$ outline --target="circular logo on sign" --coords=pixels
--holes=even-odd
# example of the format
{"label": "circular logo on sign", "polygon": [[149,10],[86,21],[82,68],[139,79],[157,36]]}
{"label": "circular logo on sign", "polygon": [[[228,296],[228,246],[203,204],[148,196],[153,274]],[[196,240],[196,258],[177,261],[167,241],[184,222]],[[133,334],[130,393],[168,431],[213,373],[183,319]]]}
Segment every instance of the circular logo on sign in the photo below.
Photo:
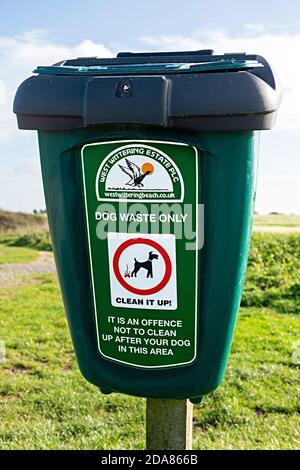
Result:
{"label": "circular logo on sign", "polygon": [[113,271],[119,283],[127,290],[132,293],[139,295],[153,295],[160,291],[166,286],[170,279],[172,271],[172,264],[169,256],[166,250],[160,244],[153,240],[145,238],[136,238],[127,240],[120,245],[115,252],[113,259]]}

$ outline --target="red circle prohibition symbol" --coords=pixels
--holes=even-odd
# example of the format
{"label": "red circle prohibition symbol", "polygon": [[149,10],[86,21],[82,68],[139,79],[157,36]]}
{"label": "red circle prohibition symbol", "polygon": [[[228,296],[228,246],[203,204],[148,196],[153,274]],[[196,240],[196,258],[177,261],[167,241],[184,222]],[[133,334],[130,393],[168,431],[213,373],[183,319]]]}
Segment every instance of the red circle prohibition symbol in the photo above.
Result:
{"label": "red circle prohibition symbol", "polygon": [[[153,240],[148,239],[144,238],[133,238],[135,239],[128,240],[122,243],[117,249],[114,255],[113,262],[113,269],[117,279],[122,286],[123,287],[130,292],[139,295],[149,295],[154,294],[158,292],[164,288],[168,282],[171,276],[172,268],[172,264],[169,255],[163,247]],[[165,273],[163,279],[155,286],[151,288],[147,289],[140,289],[132,286],[125,281],[120,272],[119,265],[119,260],[121,255],[126,248],[136,244],[142,244],[147,245],[155,249],[159,252],[163,259],[165,263]]]}

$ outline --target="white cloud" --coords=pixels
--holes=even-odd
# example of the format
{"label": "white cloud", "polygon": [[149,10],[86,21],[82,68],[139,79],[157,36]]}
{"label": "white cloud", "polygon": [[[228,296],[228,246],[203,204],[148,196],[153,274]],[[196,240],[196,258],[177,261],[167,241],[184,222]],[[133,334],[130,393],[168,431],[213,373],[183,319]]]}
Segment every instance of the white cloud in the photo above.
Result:
{"label": "white cloud", "polygon": [[282,105],[281,105],[276,129],[299,131],[300,127],[300,115],[299,111],[300,97],[300,88],[299,84],[300,68],[300,63],[297,59],[300,48],[300,33],[289,33],[281,31],[277,33],[265,31],[264,26],[260,24],[249,24],[245,26],[245,34],[237,35],[232,35],[228,31],[221,29],[200,31],[186,36],[175,36],[163,35],[158,37],[146,36],[141,38],[141,42],[149,48],[157,50],[187,50],[208,49],[212,48],[216,53],[233,52],[244,52],[258,54],[263,56],[268,60],[275,70],[281,83],[284,92]]}
{"label": "white cloud", "polygon": [[52,43],[48,38],[46,30],[32,30],[20,36],[9,37],[0,35],[0,163],[1,167],[0,174],[0,206],[14,210],[30,211],[34,208],[43,208],[44,204],[36,140],[33,132],[21,131],[17,130],[17,122],[12,110],[14,96],[18,86],[22,81],[31,75],[33,69],[38,65],[49,65],[64,59],[82,56],[98,56],[105,57],[112,56],[112,52],[102,44],[98,44],[88,39],[73,46]]}
{"label": "white cloud", "polygon": [[[289,34],[281,31],[277,34],[266,31],[263,24],[249,24],[245,25],[244,34],[236,36],[223,29],[210,29],[198,31],[186,36],[172,36],[164,35],[153,37],[149,36],[141,38],[141,44],[151,49],[162,50],[191,50],[212,48],[219,53],[244,51],[263,55],[273,66],[283,86],[284,96],[280,110],[277,129],[300,130],[300,114],[298,108],[300,101],[300,89],[299,85],[300,65],[295,59],[300,49],[300,33]],[[16,137],[16,120],[12,113],[12,104],[14,95],[19,83],[29,76],[36,65],[48,65],[66,58],[95,55],[105,57],[113,56],[113,52],[104,46],[87,39],[73,46],[60,45],[49,41],[46,30],[34,30],[25,33],[21,36],[10,37],[0,36],[0,61],[1,65],[0,76],[0,140]]]}
{"label": "white cloud", "polygon": [[[276,30],[273,25],[271,32],[266,30],[262,24],[247,24],[242,35],[234,36],[224,29],[198,31],[187,36],[173,36],[145,37],[141,40],[139,49],[176,50],[214,49],[217,53],[245,51],[262,55],[274,66],[283,85],[284,97],[279,114],[278,125],[272,133],[266,133],[262,142],[262,156],[260,170],[258,200],[258,210],[276,210],[300,212],[298,190],[299,185],[295,176],[299,171],[297,133],[288,131],[300,131],[300,115],[299,111],[300,95],[299,81],[300,65],[297,59],[300,48],[300,33],[290,34],[281,29]],[[0,157],[1,163],[0,180],[0,206],[18,210],[30,210],[44,207],[43,197],[37,156],[38,152],[34,132],[18,131],[15,117],[12,112],[13,99],[18,85],[30,74],[36,65],[48,65],[64,59],[82,56],[110,56],[114,54],[102,44],[98,44],[88,39],[72,46],[54,43],[50,41],[45,30],[32,30],[20,36],[10,37],[0,36]],[[288,169],[288,175],[281,179],[283,168]]]}
{"label": "white cloud", "polygon": [[6,83],[2,80],[0,80],[0,105],[4,105],[6,102]]}
{"label": "white cloud", "polygon": [[245,25],[245,29],[250,33],[255,34],[259,33],[263,33],[265,29],[264,25],[260,23],[249,23]]}
{"label": "white cloud", "polygon": [[98,44],[88,39],[78,44],[71,46],[59,45],[49,41],[46,30],[34,30],[25,33],[21,36],[10,37],[4,36],[0,36],[0,61],[1,65],[0,74],[0,142],[8,139],[15,138],[20,135],[24,138],[23,134],[17,132],[16,119],[12,112],[13,99],[18,85],[26,78],[30,75],[35,66],[40,65],[49,65],[64,59],[82,56],[92,56],[109,57],[114,54],[102,44]]}
{"label": "white cloud", "polygon": [[3,110],[6,108],[7,104],[7,94],[8,96],[6,83],[4,80],[0,80],[0,141],[4,139],[5,138],[7,134],[5,130],[1,121],[1,110]]}
{"label": "white cloud", "polygon": [[283,91],[283,100],[279,110],[277,126],[269,133],[265,133],[261,143],[256,209],[260,212],[278,211],[300,213],[299,176],[300,165],[298,156],[300,121],[300,88],[299,84],[300,64],[297,59],[300,48],[300,33],[288,33],[283,26],[276,28],[274,24],[271,30],[266,30],[262,24],[247,24],[244,29],[244,34],[234,35],[223,29],[198,31],[186,36],[175,36],[163,35],[159,37],[146,36],[141,38],[141,43],[151,50],[183,50],[214,49],[215,53],[234,52],[244,52],[262,55],[270,62],[279,77]]}

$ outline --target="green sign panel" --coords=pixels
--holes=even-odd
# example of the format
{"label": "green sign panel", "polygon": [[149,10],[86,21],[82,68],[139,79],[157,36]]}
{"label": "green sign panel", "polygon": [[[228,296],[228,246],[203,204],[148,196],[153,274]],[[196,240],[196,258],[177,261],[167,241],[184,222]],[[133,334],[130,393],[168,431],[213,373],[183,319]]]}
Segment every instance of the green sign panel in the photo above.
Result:
{"label": "green sign panel", "polygon": [[179,366],[192,363],[196,358],[197,349],[198,215],[198,156],[196,148],[184,144],[156,141],[133,140],[86,144],[81,151],[83,183],[94,307],[99,353],[109,360],[140,368],[159,368]]}

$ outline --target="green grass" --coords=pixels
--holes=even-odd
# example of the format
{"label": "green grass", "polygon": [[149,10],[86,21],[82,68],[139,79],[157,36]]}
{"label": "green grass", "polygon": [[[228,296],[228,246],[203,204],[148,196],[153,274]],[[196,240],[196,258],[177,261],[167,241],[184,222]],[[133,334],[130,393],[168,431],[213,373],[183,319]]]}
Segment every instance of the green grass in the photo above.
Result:
{"label": "green grass", "polygon": [[194,437],[195,448],[216,449],[298,449],[300,445],[300,386],[299,367],[292,363],[293,343],[300,338],[300,318],[296,315],[283,316],[269,309],[252,309],[241,309],[229,362],[224,381],[220,388],[207,398],[202,407],[195,408],[196,426]]}
{"label": "green grass", "polygon": [[[6,291],[2,296],[0,324],[2,337],[6,342],[7,360],[0,370],[0,448],[5,449],[39,448],[44,449],[106,449],[143,449],[145,437],[145,400],[119,395],[104,396],[82,378],[76,366],[56,279],[50,274],[32,277],[32,284],[13,291]],[[195,406],[194,448],[210,449],[215,448],[270,448],[289,449],[298,448],[300,444],[299,368],[292,363],[293,342],[300,338],[300,318],[296,315],[282,315],[269,309],[248,308],[241,311],[229,364],[224,382],[218,390],[205,399],[202,405]]]}
{"label": "green grass", "polygon": [[20,233],[16,232],[0,233],[0,243],[8,246],[19,247],[28,247],[33,248],[36,250],[48,251],[52,251],[52,248],[49,231],[46,230],[41,232],[34,232]]}
{"label": "green grass", "polygon": [[[26,283],[0,291],[0,338],[6,342],[7,360],[0,367],[0,449],[143,449],[145,441],[145,400],[117,394],[105,396],[82,378],[77,367],[68,331],[57,281],[54,275],[28,275]],[[300,381],[299,366],[293,364],[292,357],[295,340],[300,340],[300,318],[297,301],[297,287],[299,263],[299,235],[277,235],[255,235],[252,245],[247,281],[233,345],[224,381],[216,391],[204,399],[203,403],[194,407],[194,449],[300,449]],[[20,250],[16,248],[4,247],[8,250]]]}
{"label": "green grass", "polygon": [[28,263],[32,262],[36,260],[38,256],[38,252],[29,248],[21,248],[9,247],[4,245],[0,245],[0,265],[8,263],[10,264],[17,263]]}
{"label": "green grass", "polygon": [[0,324],[1,336],[6,342],[7,360],[0,369],[0,449],[32,449],[109,448],[113,449],[142,447],[144,434],[144,400],[118,395],[106,397],[81,377],[76,364],[56,279],[51,275],[41,275],[31,278],[32,283],[23,289],[2,292]]}
{"label": "green grass", "polygon": [[277,311],[284,313],[300,313],[300,280],[299,276],[300,268],[300,234],[260,234],[256,233],[253,236],[248,264],[247,277],[242,300],[242,306],[272,307]]}

